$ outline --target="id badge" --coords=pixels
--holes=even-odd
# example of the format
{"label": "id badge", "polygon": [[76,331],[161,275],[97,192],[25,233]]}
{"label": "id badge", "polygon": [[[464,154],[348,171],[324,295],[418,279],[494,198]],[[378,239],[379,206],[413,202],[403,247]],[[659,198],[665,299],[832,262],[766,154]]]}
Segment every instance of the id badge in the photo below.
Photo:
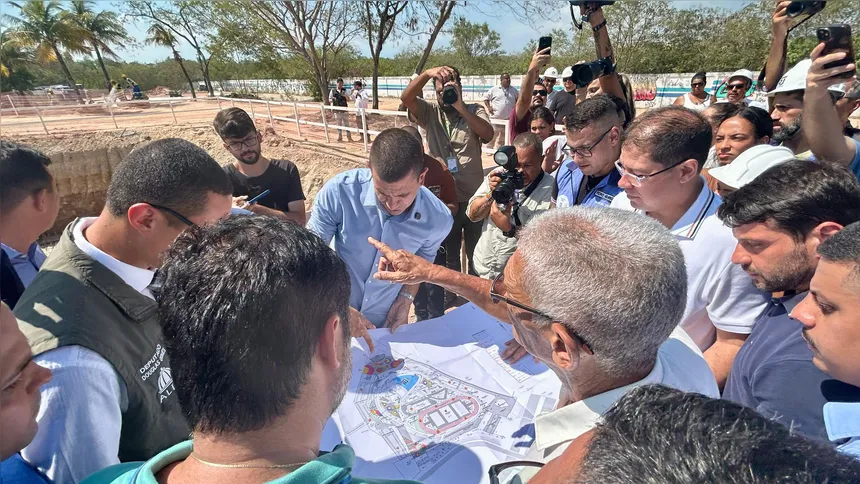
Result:
{"label": "id badge", "polygon": [[458,172],[457,158],[454,156],[449,156],[447,159],[447,166],[449,170],[449,172],[454,173]]}

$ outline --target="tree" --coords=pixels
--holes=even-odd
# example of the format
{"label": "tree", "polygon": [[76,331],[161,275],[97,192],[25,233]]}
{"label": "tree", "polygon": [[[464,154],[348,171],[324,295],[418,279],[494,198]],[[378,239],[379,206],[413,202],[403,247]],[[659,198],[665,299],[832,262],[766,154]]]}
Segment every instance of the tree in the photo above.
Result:
{"label": "tree", "polygon": [[193,0],[175,0],[171,2],[165,2],[153,0],[128,0],[123,5],[124,10],[130,17],[144,19],[151,23],[158,23],[175,36],[184,40],[195,49],[197,60],[200,65],[204,81],[210,96],[214,96],[214,91],[211,81],[209,70],[211,55],[207,55],[207,47],[204,42],[211,27],[210,18],[210,10],[216,6],[209,2]]}
{"label": "tree", "polygon": [[11,39],[5,30],[0,33],[0,85],[3,91],[23,91],[31,88],[34,76],[25,67],[36,61],[34,53],[31,49],[21,47],[15,40]]}
{"label": "tree", "polygon": [[92,1],[84,0],[72,0],[71,5],[71,11],[77,24],[88,33],[87,43],[95,54],[104,76],[107,89],[111,88],[111,79],[105,66],[102,56],[114,59],[119,58],[108,44],[119,44],[130,40],[116,13],[106,10],[96,13],[91,9]]}
{"label": "tree", "polygon": [[410,2],[404,1],[384,1],[365,1],[362,16],[362,21],[366,34],[373,64],[373,78],[372,85],[373,109],[378,109],[378,90],[379,64],[383,45],[394,29],[398,15],[404,11]]}
{"label": "tree", "polygon": [[[429,37],[421,56],[414,70],[414,74],[420,74],[424,69],[435,43],[436,39],[444,26],[450,17],[456,5],[456,1],[436,1],[432,2],[416,2],[421,8],[415,10],[408,23],[408,32],[413,35],[427,33]],[[429,31],[420,30],[419,25],[433,25]]]}
{"label": "tree", "polygon": [[[326,104],[329,82],[329,72],[338,55],[346,49],[361,27],[358,23],[354,22],[356,10],[362,8],[360,3],[333,4],[326,1],[311,1],[295,2],[286,0],[270,1],[241,0],[220,2],[212,9],[217,12],[215,24],[221,29],[230,30],[235,36],[243,36],[249,53],[262,60],[286,60],[293,56],[302,60],[307,68],[307,74],[317,93]],[[354,9],[346,8],[351,5]]]}
{"label": "tree", "polygon": [[176,40],[172,32],[159,23],[152,23],[147,31],[146,44],[168,47],[172,50],[174,60],[178,63],[189,85],[191,91],[192,97],[196,99],[196,94],[193,82],[186,69],[181,56],[176,48]]}
{"label": "tree", "polygon": [[36,59],[43,62],[57,61],[61,67],[67,82],[82,103],[83,99],[71,74],[60,50],[62,48],[70,53],[88,53],[87,43],[88,37],[87,32],[76,23],[72,15],[60,8],[59,3],[55,0],[29,0],[25,3],[7,2],[19,10],[19,17],[5,15],[12,28],[9,32],[10,37],[23,47],[33,47]]}
{"label": "tree", "polygon": [[470,22],[463,17],[459,17],[455,22],[452,31],[452,38],[451,45],[462,69],[471,73],[478,70],[485,65],[488,58],[500,55],[501,51],[500,35],[489,27],[487,23],[478,24]]}

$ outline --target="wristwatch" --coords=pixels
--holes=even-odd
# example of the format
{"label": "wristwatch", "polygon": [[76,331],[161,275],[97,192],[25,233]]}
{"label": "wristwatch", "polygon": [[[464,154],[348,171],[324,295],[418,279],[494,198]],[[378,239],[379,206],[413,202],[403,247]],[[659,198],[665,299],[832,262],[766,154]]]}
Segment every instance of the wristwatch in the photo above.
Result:
{"label": "wristwatch", "polygon": [[515,237],[517,231],[517,227],[514,223],[514,225],[512,225],[511,230],[502,232],[502,235],[506,237],[511,238]]}
{"label": "wristwatch", "polygon": [[407,292],[403,291],[402,291],[397,295],[399,296],[407,299],[414,303],[415,299],[415,296]]}

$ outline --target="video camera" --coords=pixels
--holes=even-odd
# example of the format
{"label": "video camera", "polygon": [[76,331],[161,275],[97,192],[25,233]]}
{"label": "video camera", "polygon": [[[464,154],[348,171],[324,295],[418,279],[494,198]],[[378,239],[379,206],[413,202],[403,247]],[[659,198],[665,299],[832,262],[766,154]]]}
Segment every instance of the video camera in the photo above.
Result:
{"label": "video camera", "polygon": [[583,88],[588,86],[593,80],[608,74],[615,73],[615,67],[610,57],[606,57],[594,61],[582,64],[571,66],[572,73],[571,78],[578,88]]}
{"label": "video camera", "polygon": [[500,206],[506,206],[513,200],[515,191],[524,187],[524,178],[522,173],[517,170],[518,160],[515,147],[506,145],[499,148],[495,153],[493,158],[496,164],[506,170],[498,175],[502,180],[493,191],[491,195],[493,200]]}
{"label": "video camera", "polygon": [[826,1],[792,1],[787,8],[786,11],[787,16],[792,17],[796,17],[803,14],[806,14],[810,16],[814,15],[821,11],[825,6]]}

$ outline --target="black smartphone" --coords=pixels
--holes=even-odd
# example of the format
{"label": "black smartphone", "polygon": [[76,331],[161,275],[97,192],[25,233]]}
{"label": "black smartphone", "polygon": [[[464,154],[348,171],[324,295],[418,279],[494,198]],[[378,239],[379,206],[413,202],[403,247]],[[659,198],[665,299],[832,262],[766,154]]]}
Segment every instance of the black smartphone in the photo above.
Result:
{"label": "black smartphone", "polygon": [[[847,56],[842,60],[829,63],[824,66],[825,69],[847,65],[855,62],[855,55],[853,45],[850,25],[844,24],[822,27],[817,29],[817,39],[826,45],[821,55],[827,55],[836,51],[843,51],[847,52]],[[835,76],[841,78],[850,78],[855,75],[856,69]]]}
{"label": "black smartphone", "polygon": [[[547,48],[551,48],[552,44],[552,36],[544,36],[539,38],[538,45],[538,53]],[[551,55],[551,49],[544,54]]]}

